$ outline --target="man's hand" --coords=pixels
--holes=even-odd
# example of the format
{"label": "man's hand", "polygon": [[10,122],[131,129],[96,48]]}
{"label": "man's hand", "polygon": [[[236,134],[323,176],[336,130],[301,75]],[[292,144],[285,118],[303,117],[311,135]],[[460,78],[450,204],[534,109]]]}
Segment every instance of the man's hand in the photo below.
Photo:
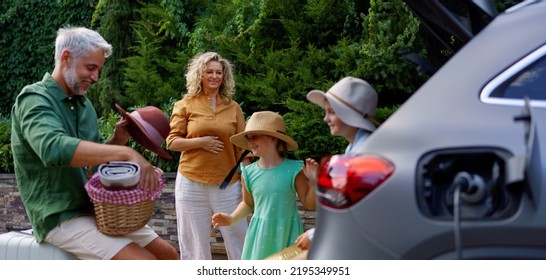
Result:
{"label": "man's hand", "polygon": [[138,187],[143,191],[145,196],[149,196],[155,192],[159,186],[159,176],[162,176],[163,171],[157,168],[151,164],[143,157],[136,151],[132,150],[131,157],[128,161],[134,162],[139,165],[140,169],[140,182]]}
{"label": "man's hand", "polygon": [[121,120],[117,122],[115,128],[114,132],[112,136],[108,142],[108,144],[125,145],[129,139],[130,138],[130,134],[128,133],[127,126],[129,121],[126,119],[122,118]]}

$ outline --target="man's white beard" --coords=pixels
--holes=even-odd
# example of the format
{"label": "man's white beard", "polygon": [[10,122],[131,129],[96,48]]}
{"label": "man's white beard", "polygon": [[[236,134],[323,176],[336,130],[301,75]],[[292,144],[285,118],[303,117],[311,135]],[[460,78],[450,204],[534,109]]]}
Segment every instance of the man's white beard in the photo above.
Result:
{"label": "man's white beard", "polygon": [[86,94],[88,90],[82,90],[79,85],[81,81],[77,76],[75,68],[71,65],[68,69],[65,70],[64,76],[65,82],[70,89],[71,89],[73,94],[75,95],[82,96]]}

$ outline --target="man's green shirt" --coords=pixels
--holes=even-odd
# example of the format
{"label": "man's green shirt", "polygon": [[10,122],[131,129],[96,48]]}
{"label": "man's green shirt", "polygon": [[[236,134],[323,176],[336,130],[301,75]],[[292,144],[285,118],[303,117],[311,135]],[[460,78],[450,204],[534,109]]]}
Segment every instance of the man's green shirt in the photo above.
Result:
{"label": "man's green shirt", "polygon": [[77,146],[81,140],[103,143],[104,141],[99,131],[96,111],[89,100],[83,96],[68,96],[56,82],[48,72],[41,81],[24,87],[17,97],[12,110],[12,120],[11,141],[16,178],[21,197],[29,218],[37,241],[42,242],[48,232],[63,221],[75,217],[92,213],[92,204],[84,188],[87,177],[86,168],[76,168],[69,166]]}

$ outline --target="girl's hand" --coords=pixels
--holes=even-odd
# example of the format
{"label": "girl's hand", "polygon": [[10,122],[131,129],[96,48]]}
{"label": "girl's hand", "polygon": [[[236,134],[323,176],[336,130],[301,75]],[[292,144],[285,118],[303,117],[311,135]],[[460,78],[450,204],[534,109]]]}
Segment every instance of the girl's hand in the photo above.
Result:
{"label": "girl's hand", "polygon": [[319,165],[315,160],[311,158],[307,158],[304,165],[302,169],[305,176],[308,180],[309,181],[309,185],[312,187],[316,186],[318,178],[319,166]]}
{"label": "girl's hand", "polygon": [[230,226],[232,222],[232,217],[229,215],[225,213],[217,213],[212,216],[212,226],[216,228],[220,226]]}
{"label": "girl's hand", "polygon": [[308,233],[307,231],[298,236],[297,238],[295,244],[296,242],[297,247],[303,250],[307,250],[308,249],[311,242],[308,235]]}

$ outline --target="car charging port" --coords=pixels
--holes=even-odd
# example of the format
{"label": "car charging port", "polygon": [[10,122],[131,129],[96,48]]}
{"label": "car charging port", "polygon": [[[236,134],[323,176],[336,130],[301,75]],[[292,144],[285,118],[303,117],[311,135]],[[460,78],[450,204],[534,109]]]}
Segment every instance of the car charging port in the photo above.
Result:
{"label": "car charging port", "polygon": [[454,197],[457,189],[459,196],[459,212],[461,220],[477,220],[490,219],[494,220],[506,218],[514,214],[519,205],[522,189],[507,183],[507,162],[512,156],[506,151],[493,148],[478,148],[474,149],[454,149],[434,151],[424,156],[419,162],[417,172],[417,198],[419,207],[422,213],[432,218],[446,220],[452,220],[455,214]]}

